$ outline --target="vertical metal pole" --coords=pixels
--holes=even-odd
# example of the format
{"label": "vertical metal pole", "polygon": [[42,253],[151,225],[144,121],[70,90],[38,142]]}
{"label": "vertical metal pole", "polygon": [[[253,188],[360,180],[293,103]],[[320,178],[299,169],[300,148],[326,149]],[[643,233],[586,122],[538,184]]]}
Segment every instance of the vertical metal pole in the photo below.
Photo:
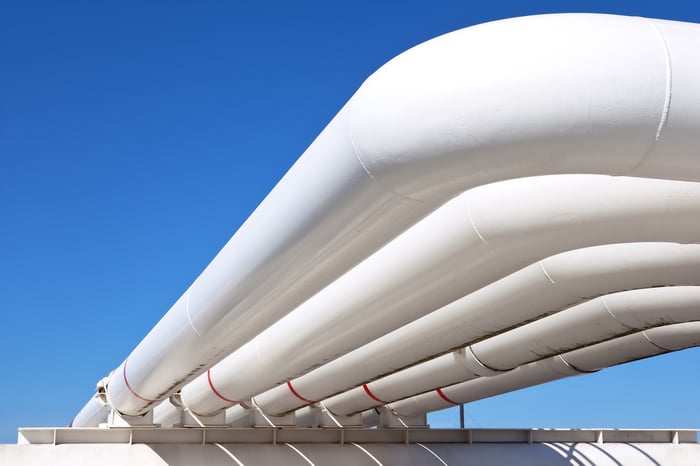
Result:
{"label": "vertical metal pole", "polygon": [[465,428],[464,408],[464,404],[460,404],[459,409],[460,407],[460,428],[463,429]]}

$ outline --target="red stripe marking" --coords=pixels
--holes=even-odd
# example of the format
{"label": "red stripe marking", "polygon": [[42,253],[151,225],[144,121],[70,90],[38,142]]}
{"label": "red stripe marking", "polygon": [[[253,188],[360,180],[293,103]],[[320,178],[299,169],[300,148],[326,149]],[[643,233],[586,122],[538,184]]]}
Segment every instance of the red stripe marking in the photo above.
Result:
{"label": "red stripe marking", "polygon": [[316,401],[310,400],[303,397],[294,389],[291,383],[291,381],[287,381],[287,385],[290,390],[294,396],[295,396],[301,400],[308,403],[316,403]]}
{"label": "red stripe marking", "polygon": [[123,370],[123,378],[126,386],[132,394],[141,400],[149,403],[159,401],[157,400],[148,399],[146,398],[141,396],[133,390],[128,381],[126,374],[126,370],[128,359],[124,361]]}
{"label": "red stripe marking", "polygon": [[213,384],[211,377],[210,370],[208,370],[207,373],[207,377],[209,385],[214,394],[223,400],[232,403],[239,403],[239,401],[230,399],[225,397],[218,391],[216,389]]}
{"label": "red stripe marking", "polygon": [[383,404],[387,404],[389,402],[380,399],[373,394],[370,390],[367,384],[363,384],[363,386],[362,386],[367,395],[374,400],[378,402]]}
{"label": "red stripe marking", "polygon": [[456,405],[460,405],[460,403],[458,403],[452,400],[444,394],[444,393],[439,387],[436,391],[436,392],[442,399],[451,404]]}

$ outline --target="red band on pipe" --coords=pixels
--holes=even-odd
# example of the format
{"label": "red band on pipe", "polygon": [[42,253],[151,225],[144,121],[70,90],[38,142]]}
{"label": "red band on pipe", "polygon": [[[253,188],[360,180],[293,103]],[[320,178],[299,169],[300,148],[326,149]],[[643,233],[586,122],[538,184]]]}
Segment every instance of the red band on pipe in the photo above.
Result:
{"label": "red band on pipe", "polygon": [[239,403],[239,401],[226,398],[218,391],[216,389],[213,384],[211,377],[210,370],[209,371],[208,369],[207,374],[208,383],[211,389],[216,396],[225,401],[232,403]]}
{"label": "red band on pipe", "polygon": [[373,394],[370,390],[367,384],[363,384],[363,386],[362,386],[367,395],[374,400],[378,402],[383,404],[387,404],[389,402],[380,399]]}
{"label": "red band on pipe", "polygon": [[451,404],[456,405],[460,405],[460,403],[458,403],[452,400],[444,394],[444,393],[439,387],[436,391],[436,392],[442,399]]}
{"label": "red band on pipe", "polygon": [[123,370],[123,378],[126,386],[131,393],[136,397],[143,401],[150,403],[158,401],[158,400],[147,399],[147,398],[141,396],[133,390],[128,381],[126,374],[126,368],[128,359],[124,361]]}
{"label": "red band on pipe", "polygon": [[313,401],[305,398],[300,395],[293,387],[291,383],[291,381],[287,381],[287,385],[290,390],[294,396],[303,401],[309,403],[316,403],[316,401]]}

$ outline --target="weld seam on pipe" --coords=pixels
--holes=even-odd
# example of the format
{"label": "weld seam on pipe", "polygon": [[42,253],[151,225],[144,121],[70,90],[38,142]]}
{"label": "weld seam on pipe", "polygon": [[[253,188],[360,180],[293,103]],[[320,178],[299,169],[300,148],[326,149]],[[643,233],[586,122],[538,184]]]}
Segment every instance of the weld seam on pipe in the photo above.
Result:
{"label": "weld seam on pipe", "polygon": [[[475,367],[470,364],[464,364],[467,369],[475,375],[480,377],[484,376],[488,377],[498,375],[508,371],[510,369],[497,369],[489,366],[481,361],[476,355],[473,350],[473,347],[470,345],[464,349],[465,358],[459,358],[459,360],[465,362],[470,359],[478,365]],[[472,356],[470,358],[466,355]]]}
{"label": "weld seam on pipe", "polygon": [[461,403],[456,402],[451,399],[445,394],[441,388],[437,388],[435,392],[444,400],[449,403],[453,405],[460,405]]}
{"label": "weld seam on pipe", "polygon": [[662,132],[666,126],[670,109],[672,94],[672,68],[670,54],[665,38],[659,27],[647,18],[640,18],[645,22],[654,30],[660,42],[663,49],[666,68],[666,76],[665,97],[660,122],[655,137],[655,142],[659,140]]}
{"label": "weld seam on pipe", "polygon": [[664,91],[664,100],[659,123],[653,140],[646,152],[630,171],[632,173],[646,162],[653,152],[656,143],[660,140],[661,134],[666,127],[670,111],[672,92],[672,68],[670,54],[666,40],[662,32],[656,24],[647,18],[639,17],[644,22],[654,31],[660,42],[663,50],[664,58],[666,79]]}
{"label": "weld seam on pipe", "polygon": [[634,328],[618,319],[618,318],[610,308],[608,304],[605,299],[605,296],[602,296],[598,298],[610,316],[617,322],[623,326],[629,329],[634,329]]}
{"label": "weld seam on pipe", "polygon": [[552,285],[557,285],[555,281],[551,276],[546,269],[544,265],[543,260],[539,260],[538,263],[542,272]]}
{"label": "weld seam on pipe", "polygon": [[589,374],[594,373],[599,371],[597,370],[589,371],[585,371],[578,368],[565,359],[565,354],[560,354],[556,356],[564,365],[581,374]]}
{"label": "weld seam on pipe", "polygon": [[128,358],[124,361],[123,368],[123,369],[122,373],[125,384],[128,389],[134,396],[143,401],[150,403],[157,401],[158,400],[154,400],[146,398],[138,394],[131,386],[128,381],[126,373]]}
{"label": "weld seam on pipe", "polygon": [[368,386],[368,384],[363,384],[362,386],[365,393],[373,400],[383,404],[387,404],[390,403],[379,398],[373,394]]}
{"label": "weld seam on pipe", "polygon": [[[591,370],[593,371],[587,370],[585,370],[578,367],[572,363],[566,360],[565,355],[563,354],[559,354],[561,355],[558,355],[563,362],[568,366],[574,370],[577,371],[582,374],[591,374],[597,372],[601,369]],[[591,346],[596,346],[594,345],[588,345]],[[581,348],[576,348],[579,349],[583,349]]]}
{"label": "weld seam on pipe", "polygon": [[291,380],[286,382],[286,384],[289,389],[293,395],[302,401],[309,403],[316,403],[317,401],[310,400],[302,396],[296,391],[292,385]]}
{"label": "weld seam on pipe", "polygon": [[201,337],[200,333],[195,326],[190,313],[190,303],[191,289],[186,292],[185,306],[185,310],[189,324],[192,329],[197,336]]}
{"label": "weld seam on pipe", "polygon": [[476,225],[471,212],[468,193],[465,193],[464,200],[469,221],[472,228],[481,241],[486,245],[488,245],[488,242],[480,232]]}
{"label": "weld seam on pipe", "polygon": [[644,337],[649,343],[663,351],[667,352],[668,351],[674,351],[673,349],[664,347],[660,345],[653,341],[649,335],[648,335],[646,330],[641,332],[641,333]]}
{"label": "weld seam on pipe", "polygon": [[214,394],[221,399],[227,402],[234,403],[240,403],[240,401],[234,400],[228,398],[223,396],[215,387],[212,380],[211,375],[211,370],[207,370],[207,378],[209,386]]}
{"label": "weld seam on pipe", "polygon": [[[425,201],[409,196],[397,191],[393,188],[382,183],[377,179],[371,171],[367,163],[359,156],[355,142],[351,125],[348,125],[347,129],[348,133],[348,138],[352,151],[353,156],[355,157],[362,168],[371,180],[378,186],[384,190],[402,199],[412,202],[416,202],[421,204],[425,204]],[[351,108],[354,102],[351,98],[348,104],[348,113],[351,113]]]}

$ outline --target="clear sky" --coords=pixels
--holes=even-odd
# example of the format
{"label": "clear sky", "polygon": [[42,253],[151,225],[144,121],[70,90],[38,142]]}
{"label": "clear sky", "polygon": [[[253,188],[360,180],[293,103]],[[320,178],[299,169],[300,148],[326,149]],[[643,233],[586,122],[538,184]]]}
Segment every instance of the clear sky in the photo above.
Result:
{"label": "clear sky", "polygon": [[[15,442],[17,426],[65,426],[94,391],[95,382],[117,366],[201,271],[278,180],[368,75],[399,52],[440,34],[489,20],[548,12],[604,12],[700,22],[700,6],[688,0],[640,1],[371,1],[357,0],[350,2],[234,2],[134,1],[0,2],[0,287],[2,324],[0,328],[0,443]],[[592,427],[700,427],[698,393],[700,350],[690,350],[466,406],[468,426]],[[458,426],[457,415],[444,413],[430,417],[433,425]]]}

